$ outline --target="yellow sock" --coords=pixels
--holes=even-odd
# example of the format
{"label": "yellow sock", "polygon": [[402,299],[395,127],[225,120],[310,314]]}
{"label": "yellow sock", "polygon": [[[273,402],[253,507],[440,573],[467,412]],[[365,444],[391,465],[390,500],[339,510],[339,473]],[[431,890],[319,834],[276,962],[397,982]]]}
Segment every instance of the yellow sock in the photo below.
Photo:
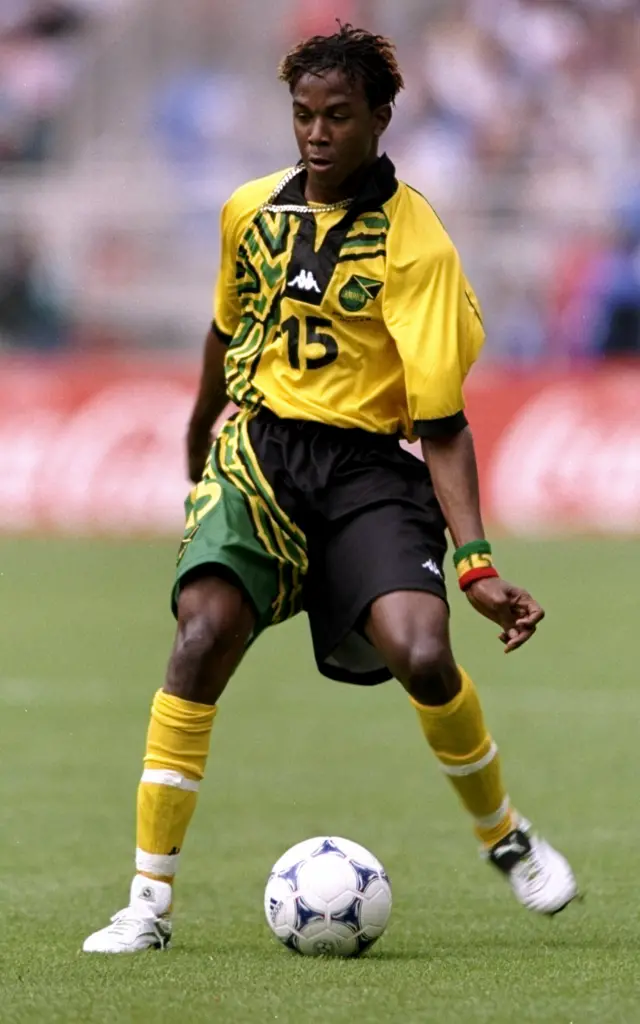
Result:
{"label": "yellow sock", "polygon": [[187,701],[159,690],[153,699],[143,772],[137,796],[137,836],[136,867],[139,874],[171,883],[175,874],[183,841],[196,804],[199,785],[204,773],[209,747],[210,735],[217,707]]}
{"label": "yellow sock", "polygon": [[474,818],[476,835],[487,846],[492,846],[504,838],[514,828],[514,816],[503,784],[498,750],[487,731],[477,693],[470,677],[460,668],[462,687],[460,693],[449,703],[440,707],[426,707],[412,701],[417,710],[424,735],[465,807]]}

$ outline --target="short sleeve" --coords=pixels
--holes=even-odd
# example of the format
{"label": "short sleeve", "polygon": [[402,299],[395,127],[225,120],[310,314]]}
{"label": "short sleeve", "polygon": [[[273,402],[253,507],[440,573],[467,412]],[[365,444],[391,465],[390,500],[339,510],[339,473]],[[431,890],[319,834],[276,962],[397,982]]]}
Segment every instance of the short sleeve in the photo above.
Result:
{"label": "short sleeve", "polygon": [[233,197],[222,208],[221,219],[220,266],[214,294],[214,308],[213,315],[215,327],[222,336],[233,337],[241,318],[241,307],[237,291],[236,276],[236,267],[238,243],[237,236],[237,221],[233,211]]}
{"label": "short sleeve", "polygon": [[417,436],[436,436],[440,433],[454,432],[465,425],[463,387],[466,376],[480,353],[485,337],[479,304],[463,273],[458,253],[435,216],[427,206],[430,215],[421,222],[415,218],[405,231],[398,231],[389,248],[389,260],[383,303],[386,326],[396,345],[403,364],[409,413]]}

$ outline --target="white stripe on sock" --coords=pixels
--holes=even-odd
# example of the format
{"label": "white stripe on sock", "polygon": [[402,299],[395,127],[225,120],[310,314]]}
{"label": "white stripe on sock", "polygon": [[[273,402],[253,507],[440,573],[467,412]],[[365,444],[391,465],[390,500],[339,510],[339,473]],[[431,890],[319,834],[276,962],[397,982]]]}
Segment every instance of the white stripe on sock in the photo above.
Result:
{"label": "white stripe on sock", "polygon": [[168,786],[194,792],[198,792],[200,784],[199,781],[186,778],[181,773],[172,770],[158,769],[144,769],[141,778],[141,783],[147,783]]}
{"label": "white stripe on sock", "polygon": [[446,765],[441,763],[441,768],[447,775],[460,777],[470,775],[479,772],[489,764],[495,757],[498,752],[497,745],[493,741],[487,754],[476,762],[466,765]]}
{"label": "white stripe on sock", "polygon": [[180,854],[162,855],[150,854],[138,848],[136,850],[136,871],[153,875],[171,877],[175,875],[178,865]]}
{"label": "white stripe on sock", "polygon": [[475,819],[477,826],[484,829],[488,829],[495,828],[506,817],[510,810],[510,800],[508,795],[494,814],[488,816]]}

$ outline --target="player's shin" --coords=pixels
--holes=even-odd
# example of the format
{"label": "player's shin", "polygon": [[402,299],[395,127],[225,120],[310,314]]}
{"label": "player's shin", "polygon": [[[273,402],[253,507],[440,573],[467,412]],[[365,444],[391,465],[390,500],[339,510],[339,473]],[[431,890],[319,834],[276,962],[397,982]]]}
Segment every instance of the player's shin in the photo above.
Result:
{"label": "player's shin", "polygon": [[143,772],[138,791],[136,868],[138,873],[157,880],[172,883],[187,829],[194,811],[200,782],[203,778],[209,747],[210,736],[217,707],[191,702],[159,690],[153,699]]}
{"label": "player's shin", "polygon": [[414,701],[424,735],[465,807],[474,819],[476,835],[489,848],[508,835],[514,826],[514,815],[503,783],[498,749],[487,731],[478,696],[472,681],[464,671],[460,669],[462,685],[460,691],[453,700],[444,706],[434,707],[423,706]]}

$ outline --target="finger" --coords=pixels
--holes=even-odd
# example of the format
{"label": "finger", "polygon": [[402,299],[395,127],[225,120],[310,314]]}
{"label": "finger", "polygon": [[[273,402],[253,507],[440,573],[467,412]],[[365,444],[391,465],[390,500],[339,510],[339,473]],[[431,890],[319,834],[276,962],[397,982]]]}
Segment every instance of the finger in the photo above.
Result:
{"label": "finger", "polygon": [[525,614],[521,614],[515,621],[515,624],[518,629],[526,629],[535,628],[542,620],[545,614],[542,608],[537,608]]}
{"label": "finger", "polygon": [[535,626],[531,629],[517,631],[514,635],[510,637],[505,647],[505,653],[508,654],[521,647],[530,640],[536,631]]}
{"label": "finger", "polygon": [[504,644],[508,644],[510,640],[514,639],[519,635],[519,631],[514,627],[510,628],[502,631],[499,636],[499,640]]}
{"label": "finger", "polygon": [[502,629],[503,633],[507,634],[508,638],[510,638],[512,632],[517,629],[516,618],[506,615],[500,615],[498,622]]}
{"label": "finger", "polygon": [[545,616],[544,610],[538,602],[527,593],[524,592],[517,595],[515,599],[512,603],[513,610],[518,619],[534,619],[536,623],[542,620]]}

